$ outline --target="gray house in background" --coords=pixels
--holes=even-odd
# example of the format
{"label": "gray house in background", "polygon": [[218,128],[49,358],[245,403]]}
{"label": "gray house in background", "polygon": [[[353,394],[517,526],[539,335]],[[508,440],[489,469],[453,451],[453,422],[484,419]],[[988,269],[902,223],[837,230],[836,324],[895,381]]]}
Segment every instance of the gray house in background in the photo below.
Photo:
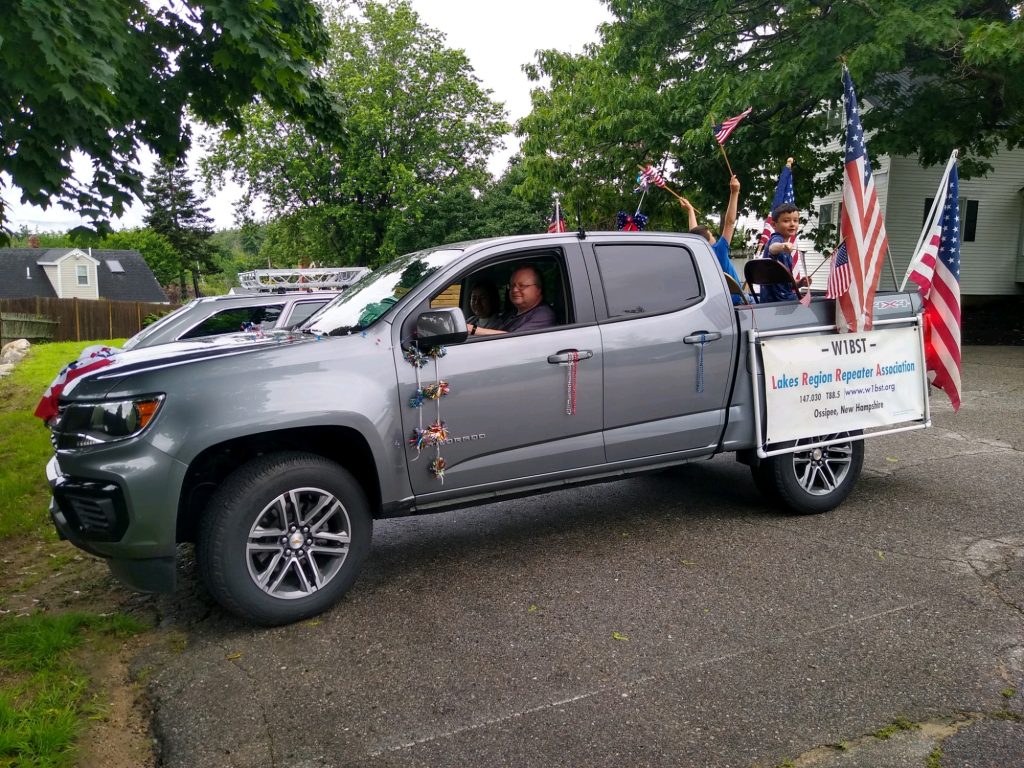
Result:
{"label": "gray house in background", "polygon": [[109,250],[69,248],[30,248],[24,249],[8,248],[0,250],[0,299],[37,297],[52,298],[104,299],[112,301],[133,301],[167,303],[168,299],[153,273],[137,250]]}
{"label": "gray house in background", "polygon": [[[961,296],[1008,296],[1024,294],[1024,150],[1005,150],[989,159],[994,169],[984,178],[959,179],[961,230]],[[925,169],[920,166],[916,156],[881,156],[877,157],[879,167],[872,173],[883,213],[897,284],[903,280],[943,173],[943,164]],[[831,250],[823,254],[815,250],[811,230],[829,224],[833,226],[833,247],[838,244],[842,188],[813,200],[814,214],[805,221],[798,246],[805,254],[808,270],[812,272],[831,257]],[[823,264],[813,277],[815,287],[823,289],[827,282],[829,267]],[[888,288],[893,284],[888,265],[882,269],[881,287]],[[833,141],[828,148],[837,149],[841,144]]]}

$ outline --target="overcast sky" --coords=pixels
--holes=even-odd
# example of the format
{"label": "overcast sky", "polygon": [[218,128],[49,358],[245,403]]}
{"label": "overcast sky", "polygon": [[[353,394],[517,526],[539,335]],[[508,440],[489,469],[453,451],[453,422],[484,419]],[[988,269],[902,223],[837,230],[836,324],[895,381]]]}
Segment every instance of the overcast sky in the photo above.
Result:
{"label": "overcast sky", "polygon": [[[528,114],[530,84],[522,70],[522,65],[533,61],[537,50],[551,48],[579,54],[586,44],[597,40],[597,26],[611,17],[602,0],[519,0],[515,3],[494,4],[477,0],[411,0],[423,23],[444,33],[448,47],[464,49],[483,87],[491,89],[493,98],[504,103],[512,122]],[[8,226],[15,231],[25,224],[32,229],[65,230],[84,222],[56,205],[45,210],[19,205],[19,190],[6,186],[4,193],[10,219]],[[231,188],[208,200],[215,227],[221,229],[233,227],[232,203],[238,196],[237,188]],[[489,164],[492,174],[500,174],[510,156],[518,147],[514,136],[508,136],[506,150],[494,156]],[[135,204],[123,219],[112,222],[115,229],[141,225],[144,212],[140,204]],[[86,172],[90,165],[83,157],[75,165]]]}

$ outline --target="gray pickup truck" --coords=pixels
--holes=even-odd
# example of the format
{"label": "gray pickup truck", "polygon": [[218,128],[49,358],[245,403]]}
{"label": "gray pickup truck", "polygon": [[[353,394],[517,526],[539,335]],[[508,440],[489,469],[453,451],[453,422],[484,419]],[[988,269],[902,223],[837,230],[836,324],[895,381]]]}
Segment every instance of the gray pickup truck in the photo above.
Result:
{"label": "gray pickup truck", "polygon": [[[833,324],[834,301],[734,306],[719,265],[704,239],[681,234],[612,232],[511,237],[451,245],[407,255],[365,277],[295,331],[176,343],[123,353],[66,385],[50,425],[56,454],[46,467],[53,494],[51,516],[62,538],[106,559],[117,578],[136,590],[163,591],[174,589],[178,543],[195,542],[199,574],[215,600],[255,624],[276,625],[315,615],[336,603],[353,584],[371,545],[372,521],[616,479],[730,451],[751,467],[754,481],[768,499],[803,514],[831,510],[849,494],[861,471],[865,447],[859,431],[824,431],[780,446],[766,443],[764,387],[788,384],[789,377],[763,373],[751,333],[827,332]],[[506,287],[514,268],[534,266],[555,323],[542,329],[488,336],[467,334],[470,294],[479,282]],[[889,294],[874,305],[876,322],[913,324],[920,307],[916,294]],[[839,410],[814,407],[826,422]]]}

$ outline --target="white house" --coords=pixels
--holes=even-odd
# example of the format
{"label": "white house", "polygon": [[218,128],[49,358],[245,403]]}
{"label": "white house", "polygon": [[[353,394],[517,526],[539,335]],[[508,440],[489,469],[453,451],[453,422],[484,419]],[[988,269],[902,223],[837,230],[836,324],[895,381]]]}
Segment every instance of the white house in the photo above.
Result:
{"label": "white house", "polygon": [[[962,296],[1000,296],[1024,294],[1024,150],[1009,150],[992,157],[993,171],[983,178],[959,179],[962,242],[960,287]],[[923,169],[915,157],[883,156],[876,157],[880,166],[873,174],[884,217],[897,284],[903,280],[943,173],[943,165]],[[812,202],[818,215],[810,216],[803,229],[799,247],[805,251],[808,270],[812,272],[832,254],[816,252],[812,239],[815,229],[822,224],[831,223],[838,230],[843,190],[839,189]],[[813,277],[815,288],[825,288],[829,266],[822,265]],[[882,271],[880,288],[892,288],[892,275],[887,264]]]}
{"label": "white house", "polygon": [[67,248],[36,249],[31,248],[0,248],[0,298],[53,297],[59,298],[104,299],[116,301],[139,301],[165,303],[167,299],[155,276],[138,251]]}

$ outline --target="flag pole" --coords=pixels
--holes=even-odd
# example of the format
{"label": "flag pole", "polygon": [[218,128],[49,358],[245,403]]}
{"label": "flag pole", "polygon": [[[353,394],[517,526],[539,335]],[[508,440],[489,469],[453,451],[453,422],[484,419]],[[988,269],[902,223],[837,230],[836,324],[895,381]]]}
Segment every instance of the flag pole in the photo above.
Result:
{"label": "flag pole", "polygon": [[634,216],[638,215],[642,206],[643,198],[644,200],[646,193],[647,189],[645,186],[642,190],[641,197],[638,203]]}
{"label": "flag pole", "polygon": [[[899,292],[903,292],[914,265],[914,258],[920,251],[924,241],[933,226],[943,196],[937,193],[916,246],[912,254],[908,268],[903,280],[899,287]],[[943,191],[947,186],[950,172],[958,156],[958,150],[954,149],[948,161],[939,184],[938,190]]]}
{"label": "flag pole", "polygon": [[724,159],[729,172],[730,178],[735,175],[731,167],[729,160],[722,144],[717,142],[719,147],[719,148]]}

